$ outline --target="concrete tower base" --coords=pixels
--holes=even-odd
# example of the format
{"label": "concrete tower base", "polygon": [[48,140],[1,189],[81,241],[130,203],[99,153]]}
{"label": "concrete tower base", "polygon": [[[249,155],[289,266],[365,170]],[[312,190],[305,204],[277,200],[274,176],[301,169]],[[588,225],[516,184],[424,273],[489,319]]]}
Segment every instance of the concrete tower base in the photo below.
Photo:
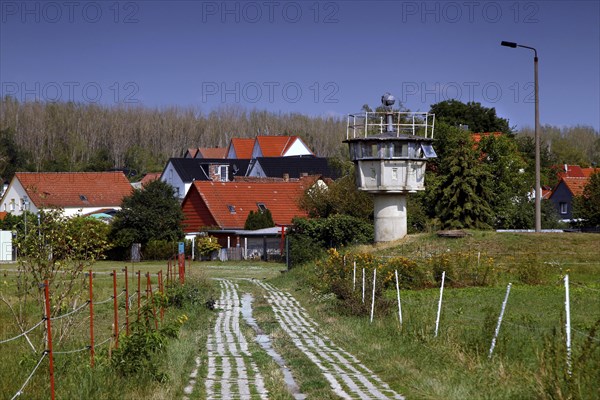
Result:
{"label": "concrete tower base", "polygon": [[381,242],[392,241],[403,238],[407,233],[406,194],[391,194],[375,194],[374,199],[374,214],[375,242]]}

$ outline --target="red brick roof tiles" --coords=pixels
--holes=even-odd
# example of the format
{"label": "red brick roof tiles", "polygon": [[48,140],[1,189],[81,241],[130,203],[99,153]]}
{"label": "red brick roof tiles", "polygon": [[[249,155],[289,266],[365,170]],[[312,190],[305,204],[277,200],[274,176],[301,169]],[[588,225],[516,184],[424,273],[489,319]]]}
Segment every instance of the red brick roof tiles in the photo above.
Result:
{"label": "red brick roof tiles", "polygon": [[131,185],[123,173],[119,172],[84,172],[70,173],[66,172],[48,173],[17,172],[15,176],[26,191],[31,201],[38,207],[93,207],[120,206],[124,197],[130,195],[132,191]]}
{"label": "red brick roof tiles", "polygon": [[256,139],[242,138],[232,138],[230,142],[230,147],[234,147],[236,158],[243,159],[252,159],[252,152],[255,140]]}
{"label": "red brick roof tiles", "polygon": [[[222,158],[226,158],[227,154],[227,148],[199,148],[198,151],[204,159],[205,158],[210,158],[215,159]],[[198,155],[195,156],[198,157]]]}
{"label": "red brick roof tiles", "polygon": [[583,194],[583,190],[589,180],[588,178],[582,177],[563,177],[562,180],[574,196],[579,196]]}
{"label": "red brick roof tiles", "polygon": [[[195,181],[184,201],[182,206],[185,213],[186,203],[194,191],[198,193],[219,227],[225,229],[242,229],[249,213],[258,209],[257,203],[263,203],[271,212],[276,225],[289,225],[295,216],[307,216],[306,212],[299,208],[298,203],[305,190],[316,182],[316,177],[307,177],[296,181],[284,182],[225,182]],[[186,220],[195,218],[193,216],[186,215]]]}

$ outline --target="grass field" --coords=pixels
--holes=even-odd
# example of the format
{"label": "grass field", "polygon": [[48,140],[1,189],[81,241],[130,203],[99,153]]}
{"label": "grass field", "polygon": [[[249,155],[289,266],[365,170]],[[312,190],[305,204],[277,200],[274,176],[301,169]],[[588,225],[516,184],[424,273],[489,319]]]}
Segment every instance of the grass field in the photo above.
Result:
{"label": "grass field", "polygon": [[[172,322],[185,313],[189,318],[181,329],[178,340],[170,340],[160,359],[160,368],[167,373],[162,383],[141,374],[133,378],[119,377],[104,360],[109,355],[100,351],[97,367],[90,369],[88,352],[56,356],[57,398],[132,399],[143,398],[162,399],[181,398],[196,356],[202,359],[199,382],[206,376],[206,341],[215,313],[204,306],[204,300],[218,297],[217,285],[210,278],[225,278],[239,282],[239,293],[252,293],[254,297],[254,314],[260,327],[270,335],[275,349],[282,355],[304,393],[315,399],[336,399],[322,374],[290,341],[277,322],[259,287],[240,278],[252,278],[271,283],[296,297],[335,343],[355,355],[395,390],[410,399],[471,399],[600,398],[600,336],[592,330],[600,316],[600,236],[589,234],[523,234],[474,232],[464,239],[442,239],[432,235],[416,235],[392,244],[356,248],[384,258],[400,256],[421,260],[428,255],[460,251],[492,258],[500,272],[498,282],[489,287],[449,288],[445,289],[438,337],[433,337],[440,288],[401,291],[404,325],[399,324],[396,308],[376,309],[374,322],[370,324],[368,316],[352,316],[342,310],[334,296],[316,292],[312,287],[315,265],[307,265],[283,274],[284,265],[269,263],[193,263],[188,284],[200,288],[197,303],[167,310],[166,318]],[[43,344],[42,329],[37,328],[31,337],[38,353],[34,354],[24,338],[0,346],[2,357],[0,368],[0,398],[11,398],[37,363]],[[263,375],[272,398],[289,399],[279,369],[259,346],[251,343],[251,351]],[[571,280],[571,319],[573,330],[572,378],[567,379],[563,327],[565,294],[562,278],[567,272]],[[95,299],[102,300],[110,297],[112,289],[109,271],[124,268],[124,263],[100,262],[93,267],[96,272]],[[74,333],[54,350],[75,349],[86,345],[89,319],[84,315],[74,323]],[[47,363],[43,363],[25,390],[26,398],[48,398]],[[10,304],[15,304],[15,264],[0,265],[2,295]],[[508,281],[513,284],[494,356],[488,360],[489,347]],[[97,306],[97,341],[111,336],[112,308],[110,304]],[[6,304],[0,303],[0,341],[20,333]],[[530,285],[521,282],[529,277],[518,268],[531,265],[541,270],[542,284]],[[135,263],[135,270],[155,273],[166,269],[166,262]],[[30,301],[25,307],[29,327],[39,319],[41,313],[36,303]],[[205,398],[200,383],[190,398]],[[394,304],[396,293],[390,290],[384,295]],[[252,338],[252,328],[243,327],[244,335]]]}

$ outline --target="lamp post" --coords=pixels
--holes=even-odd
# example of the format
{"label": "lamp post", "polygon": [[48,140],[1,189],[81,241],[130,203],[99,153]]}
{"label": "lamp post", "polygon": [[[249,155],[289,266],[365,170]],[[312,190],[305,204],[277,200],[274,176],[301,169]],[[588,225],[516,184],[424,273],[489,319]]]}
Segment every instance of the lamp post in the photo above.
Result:
{"label": "lamp post", "polygon": [[23,196],[23,201],[24,215],[24,219],[25,237],[27,234],[27,215],[29,207],[29,201],[28,196]]}
{"label": "lamp post", "polygon": [[539,113],[539,97],[538,74],[538,61],[537,50],[532,47],[518,44],[514,42],[501,41],[501,45],[506,47],[515,48],[519,47],[529,49],[534,52],[534,81],[535,103],[535,232],[541,232],[541,196],[540,149],[540,136]]}

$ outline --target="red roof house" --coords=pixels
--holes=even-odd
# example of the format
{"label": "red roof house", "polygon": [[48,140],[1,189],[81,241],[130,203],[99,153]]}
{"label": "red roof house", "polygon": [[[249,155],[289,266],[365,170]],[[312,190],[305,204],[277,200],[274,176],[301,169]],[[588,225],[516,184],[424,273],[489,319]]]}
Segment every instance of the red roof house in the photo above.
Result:
{"label": "red roof house", "polygon": [[115,172],[78,172],[74,173],[66,172],[51,173],[17,172],[13,178],[7,190],[0,203],[0,211],[18,214],[25,210],[35,213],[43,209],[63,208],[66,216],[92,213],[97,210],[110,208],[120,209],[123,198],[131,194],[132,186],[121,171]]}
{"label": "red roof house", "polygon": [[252,158],[252,152],[255,140],[256,139],[244,138],[232,138],[229,145],[227,149],[227,158],[232,159],[248,159]]}
{"label": "red roof house", "polygon": [[298,207],[299,200],[306,190],[317,182],[317,178],[313,176],[289,181],[239,181],[229,182],[195,181],[183,200],[182,207],[185,216],[183,224],[185,232],[195,232],[207,227],[217,227],[221,229],[243,229],[245,222],[250,211],[255,211],[261,209],[270,209],[275,225],[289,225],[295,216],[307,216],[306,212]]}

